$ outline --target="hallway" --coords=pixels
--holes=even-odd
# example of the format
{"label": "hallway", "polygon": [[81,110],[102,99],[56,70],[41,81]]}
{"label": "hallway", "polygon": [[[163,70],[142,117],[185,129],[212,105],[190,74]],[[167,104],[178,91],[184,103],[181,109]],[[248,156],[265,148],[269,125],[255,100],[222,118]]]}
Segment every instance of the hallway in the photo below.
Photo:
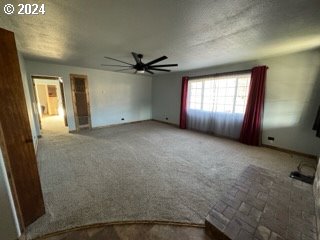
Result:
{"label": "hallway", "polygon": [[64,117],[59,115],[55,115],[51,116],[47,115],[44,115],[41,119],[41,124],[42,128],[41,130],[44,136],[45,135],[60,134],[64,134],[68,133],[68,127],[65,126],[64,121]]}

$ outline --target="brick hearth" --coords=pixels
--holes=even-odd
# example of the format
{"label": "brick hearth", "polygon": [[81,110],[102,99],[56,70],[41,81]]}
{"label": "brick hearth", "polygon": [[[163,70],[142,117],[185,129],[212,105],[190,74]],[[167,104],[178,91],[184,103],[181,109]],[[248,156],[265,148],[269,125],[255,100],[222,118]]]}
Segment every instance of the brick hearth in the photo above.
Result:
{"label": "brick hearth", "polygon": [[241,175],[230,189],[214,206],[210,211],[206,219],[206,231],[216,239],[239,239],[248,240],[252,239],[271,240],[281,239],[300,240],[308,240],[317,239],[314,200],[312,186],[290,178],[262,168],[250,165]]}

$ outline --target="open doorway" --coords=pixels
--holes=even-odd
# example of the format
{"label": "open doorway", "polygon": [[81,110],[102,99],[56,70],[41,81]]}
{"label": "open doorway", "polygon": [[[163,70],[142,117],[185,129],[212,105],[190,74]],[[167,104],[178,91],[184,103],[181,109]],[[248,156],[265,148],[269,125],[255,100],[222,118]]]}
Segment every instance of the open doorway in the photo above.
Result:
{"label": "open doorway", "polygon": [[66,115],[64,95],[63,84],[63,80],[58,77],[54,77],[32,76],[33,81],[38,110],[41,127],[42,131],[49,132],[67,132],[67,120]]}

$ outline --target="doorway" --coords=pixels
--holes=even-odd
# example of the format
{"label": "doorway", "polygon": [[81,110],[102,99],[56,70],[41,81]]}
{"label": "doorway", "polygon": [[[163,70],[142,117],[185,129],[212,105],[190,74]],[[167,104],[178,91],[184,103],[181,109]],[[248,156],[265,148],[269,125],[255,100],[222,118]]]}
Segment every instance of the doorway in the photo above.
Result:
{"label": "doorway", "polygon": [[77,131],[81,130],[82,129],[91,129],[91,122],[90,109],[89,98],[88,83],[87,76],[83,75],[79,75],[71,74],[70,77],[72,93],[73,107],[76,126]]}
{"label": "doorway", "polygon": [[63,80],[58,77],[54,77],[32,76],[33,80],[34,88],[39,116],[40,123],[42,131],[43,132],[65,133],[68,131],[67,127],[67,120],[66,115],[64,95],[63,86]]}

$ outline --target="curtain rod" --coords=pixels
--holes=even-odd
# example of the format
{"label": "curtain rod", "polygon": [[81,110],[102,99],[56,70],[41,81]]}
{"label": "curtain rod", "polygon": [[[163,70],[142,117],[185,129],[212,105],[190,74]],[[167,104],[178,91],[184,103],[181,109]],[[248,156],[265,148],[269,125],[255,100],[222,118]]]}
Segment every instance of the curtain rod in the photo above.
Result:
{"label": "curtain rod", "polygon": [[216,73],[212,74],[204,75],[189,77],[189,80],[200,78],[210,77],[214,77],[224,75],[229,75],[236,74],[247,73],[252,71],[252,69],[247,69],[245,70],[241,70],[228,72]]}

